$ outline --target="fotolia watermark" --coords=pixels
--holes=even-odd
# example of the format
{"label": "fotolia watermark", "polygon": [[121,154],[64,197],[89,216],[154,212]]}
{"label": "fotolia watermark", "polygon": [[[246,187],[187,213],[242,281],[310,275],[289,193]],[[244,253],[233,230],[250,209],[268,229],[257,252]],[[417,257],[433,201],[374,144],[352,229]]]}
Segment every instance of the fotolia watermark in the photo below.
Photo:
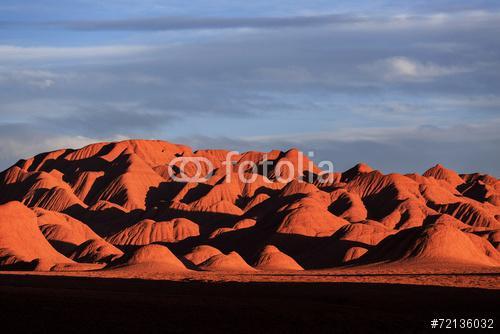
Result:
{"label": "fotolia watermark", "polygon": [[[295,179],[301,182],[316,183],[332,183],[334,168],[333,162],[325,160],[319,162],[316,167],[314,162],[307,158],[314,158],[314,152],[308,152],[306,160],[303,153],[299,151],[291,158],[284,158],[277,160],[268,159],[268,154],[263,154],[262,159],[257,162],[250,160],[243,160],[239,159],[240,155],[239,151],[230,151],[226,155],[219,168],[225,168],[225,182],[230,183],[236,173],[241,183],[253,183],[258,179],[259,175],[263,176],[264,182],[269,183],[279,182],[285,184]],[[213,162],[206,157],[198,156],[192,156],[188,157],[180,156],[173,159],[167,167],[168,173],[171,179],[178,182],[194,182],[201,183],[206,182],[213,176],[216,169]]]}

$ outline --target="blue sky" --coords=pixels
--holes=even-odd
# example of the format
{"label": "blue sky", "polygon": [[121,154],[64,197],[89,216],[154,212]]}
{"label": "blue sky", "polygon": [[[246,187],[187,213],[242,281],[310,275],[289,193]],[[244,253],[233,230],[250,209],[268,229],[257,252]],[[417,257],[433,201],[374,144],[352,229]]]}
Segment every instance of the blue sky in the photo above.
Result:
{"label": "blue sky", "polygon": [[315,151],[316,160],[330,159],[340,171],[362,161],[386,172],[421,172],[438,162],[462,172],[480,171],[500,175],[500,3],[496,1],[197,1],[114,0],[108,1],[18,1],[2,0],[0,7],[0,169],[6,168],[17,160],[39,152],[64,147],[78,147],[92,142],[136,138],[153,138],[185,143],[196,148],[228,148],[242,150],[296,147]]}

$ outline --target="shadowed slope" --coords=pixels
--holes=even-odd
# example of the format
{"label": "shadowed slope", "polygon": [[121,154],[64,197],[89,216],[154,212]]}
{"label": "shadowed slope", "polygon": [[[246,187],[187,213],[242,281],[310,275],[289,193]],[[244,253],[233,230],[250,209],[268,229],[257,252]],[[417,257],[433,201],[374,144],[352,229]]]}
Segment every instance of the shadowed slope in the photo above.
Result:
{"label": "shadowed slope", "polygon": [[143,220],[132,226],[124,229],[118,233],[106,239],[114,245],[145,245],[157,242],[174,242],[199,235],[199,226],[190,220],[183,218],[177,218],[170,221],[155,222],[155,221],[148,219]]}

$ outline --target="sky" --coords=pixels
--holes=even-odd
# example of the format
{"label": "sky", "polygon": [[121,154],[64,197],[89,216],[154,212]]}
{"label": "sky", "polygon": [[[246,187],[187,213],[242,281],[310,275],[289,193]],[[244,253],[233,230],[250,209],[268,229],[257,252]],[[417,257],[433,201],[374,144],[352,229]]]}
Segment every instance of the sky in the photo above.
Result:
{"label": "sky", "polygon": [[315,161],[331,160],[339,172],[361,161],[385,172],[422,172],[438,162],[461,173],[478,172],[500,175],[500,1],[460,0],[372,1],[288,0],[262,1],[206,0],[177,1],[93,0],[1,0],[0,5],[0,170],[37,153],[67,147],[77,148],[93,142],[121,140],[131,138],[160,139],[186,144],[198,149],[221,148],[242,151],[298,148],[307,152],[313,151]]}

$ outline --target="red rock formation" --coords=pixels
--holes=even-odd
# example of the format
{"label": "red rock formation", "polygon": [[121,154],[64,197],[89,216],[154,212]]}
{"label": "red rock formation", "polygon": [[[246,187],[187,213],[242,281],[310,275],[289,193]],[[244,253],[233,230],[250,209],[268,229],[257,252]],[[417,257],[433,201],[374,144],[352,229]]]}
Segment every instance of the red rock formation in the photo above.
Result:
{"label": "red rock formation", "polygon": [[135,251],[132,255],[128,257],[123,264],[119,259],[117,265],[113,265],[112,267],[123,270],[133,271],[172,272],[178,272],[187,270],[183,263],[166,247],[160,245],[153,244],[144,246]]}
{"label": "red rock formation", "polygon": [[162,221],[158,222],[148,219],[143,220],[130,227],[126,228],[106,239],[113,245],[146,245],[157,242],[176,242],[191,237],[199,236],[199,227],[196,223],[184,218],[177,218],[170,221]]}
{"label": "red rock formation", "polygon": [[[18,264],[28,264],[35,261],[33,269],[41,263],[53,265],[63,263],[72,263],[73,261],[59,253],[50,245],[41,232],[38,227],[36,216],[34,212],[19,202],[10,202],[0,206],[0,266],[12,266]],[[45,269],[49,265],[44,265]]]}
{"label": "red rock formation", "polygon": [[198,265],[198,269],[209,271],[220,271],[227,272],[234,271],[238,272],[251,271],[255,271],[255,269],[248,265],[242,257],[237,253],[233,251],[228,254],[222,254],[214,255]]}
{"label": "red rock formation", "polygon": [[[24,264],[25,268],[52,269],[59,263],[86,262],[112,262],[112,266],[125,265],[152,271],[161,262],[160,270],[167,271],[185,268],[166,247],[150,244],[160,242],[180,254],[187,254],[185,260],[204,270],[253,270],[239,254],[253,261],[261,268],[298,268],[297,259],[305,269],[379,261],[425,261],[437,264],[452,261],[478,265],[497,265],[500,227],[500,181],[489,174],[459,174],[438,164],[422,174],[383,174],[362,163],[342,173],[331,173],[329,182],[321,183],[318,176],[322,171],[297,150],[233,154],[228,159],[226,150],[193,150],[188,147],[162,141],[128,140],[122,142],[93,144],[77,150],[64,149],[41,154],[19,162],[0,174],[0,210],[0,266]],[[174,176],[197,174],[193,164],[181,165],[181,158],[207,158],[214,170],[202,164],[202,175],[209,179],[185,182],[175,181]],[[146,246],[133,255],[116,248],[130,249],[134,246]],[[285,183],[279,182],[277,163],[282,165],[282,178],[291,180]],[[238,170],[244,174],[245,180],[239,180]],[[256,170],[247,162],[256,163]],[[263,163],[269,163],[267,171]]]}
{"label": "red rock formation", "polygon": [[255,264],[255,268],[260,270],[281,271],[289,271],[304,270],[293,258],[283,253],[276,247],[271,245],[267,245],[262,251],[259,256]]}
{"label": "red rock formation", "polygon": [[206,245],[201,245],[192,249],[190,253],[187,254],[183,257],[187,260],[192,264],[196,266],[199,265],[214,256],[222,254],[219,250],[213,247]]}

